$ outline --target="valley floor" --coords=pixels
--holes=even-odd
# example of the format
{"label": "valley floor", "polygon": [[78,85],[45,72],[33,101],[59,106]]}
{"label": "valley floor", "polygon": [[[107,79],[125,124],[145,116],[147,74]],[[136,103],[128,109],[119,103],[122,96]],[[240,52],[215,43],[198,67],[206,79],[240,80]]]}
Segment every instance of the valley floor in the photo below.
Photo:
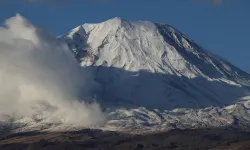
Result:
{"label": "valley floor", "polygon": [[91,150],[95,150],[99,149],[106,150],[143,150],[141,149],[150,150],[166,150],[170,149],[187,150],[204,150],[208,149],[215,150],[250,150],[250,133],[237,130],[229,129],[207,129],[185,130],[173,130],[163,133],[159,133],[143,135],[131,135],[122,133],[97,130],[84,130],[72,132],[43,133],[35,132],[21,133],[10,135],[7,137],[0,139],[0,150],[80,150],[84,149]]}

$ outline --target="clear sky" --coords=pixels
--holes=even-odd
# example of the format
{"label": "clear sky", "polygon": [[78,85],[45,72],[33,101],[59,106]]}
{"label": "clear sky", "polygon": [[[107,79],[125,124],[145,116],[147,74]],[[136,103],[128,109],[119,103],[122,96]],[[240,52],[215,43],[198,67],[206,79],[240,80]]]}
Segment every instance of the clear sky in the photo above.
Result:
{"label": "clear sky", "polygon": [[35,24],[44,28],[55,35],[59,35],[67,32],[73,28],[84,23],[94,23],[101,22],[114,17],[121,17],[127,20],[145,20],[170,24],[191,38],[204,48],[212,52],[225,58],[235,65],[250,73],[250,50],[249,46],[250,42],[250,0],[216,0],[223,2],[215,4],[210,0],[47,0],[51,2],[43,3],[28,3],[20,2],[23,0],[0,0],[0,22],[2,22],[6,19],[19,13]]}

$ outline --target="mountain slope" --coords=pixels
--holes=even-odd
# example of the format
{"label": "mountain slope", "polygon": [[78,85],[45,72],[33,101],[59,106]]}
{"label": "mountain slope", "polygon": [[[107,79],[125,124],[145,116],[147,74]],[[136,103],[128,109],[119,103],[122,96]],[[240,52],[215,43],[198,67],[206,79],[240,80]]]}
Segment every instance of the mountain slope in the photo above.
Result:
{"label": "mountain slope", "polygon": [[231,105],[237,102],[242,102],[249,108],[249,98],[245,99],[250,95],[250,75],[232,65],[223,59],[210,53],[205,51],[190,39],[177,30],[168,25],[144,21],[130,22],[120,18],[114,18],[105,22],[97,24],[85,24],[74,29],[70,32],[58,38],[66,41],[70,49],[74,52],[76,57],[80,62],[82,66],[95,68],[94,71],[95,80],[101,85],[101,91],[97,94],[98,98],[108,101],[136,106],[141,106],[149,108],[166,109],[171,110],[175,108],[203,108],[212,106],[221,107]]}

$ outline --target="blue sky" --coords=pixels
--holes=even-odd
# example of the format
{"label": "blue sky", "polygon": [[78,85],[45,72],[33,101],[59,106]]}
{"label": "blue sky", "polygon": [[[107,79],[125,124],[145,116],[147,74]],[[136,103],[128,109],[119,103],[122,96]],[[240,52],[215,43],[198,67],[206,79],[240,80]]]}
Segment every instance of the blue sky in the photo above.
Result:
{"label": "blue sky", "polygon": [[54,2],[40,3],[25,3],[20,0],[5,0],[0,3],[0,22],[2,22],[6,19],[19,13],[28,19],[33,23],[46,29],[55,35],[59,35],[67,32],[73,28],[84,23],[95,23],[104,21],[117,16],[129,20],[145,20],[170,24],[191,38],[204,48],[227,59],[235,65],[250,73],[250,50],[249,46],[250,42],[250,0],[225,0],[220,4],[214,5],[210,0],[50,0]]}

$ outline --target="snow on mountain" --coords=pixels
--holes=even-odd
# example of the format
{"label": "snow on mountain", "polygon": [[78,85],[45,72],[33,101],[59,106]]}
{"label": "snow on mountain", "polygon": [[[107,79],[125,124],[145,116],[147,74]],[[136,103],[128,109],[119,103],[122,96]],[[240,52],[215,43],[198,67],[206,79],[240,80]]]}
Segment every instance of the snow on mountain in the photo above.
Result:
{"label": "snow on mountain", "polygon": [[250,104],[250,75],[234,66],[224,59],[209,52],[204,50],[200,46],[176,29],[166,24],[155,23],[144,21],[130,22],[120,18],[114,18],[107,21],[96,24],[84,24],[63,35],[58,38],[66,42],[80,63],[84,68],[92,68],[94,73],[95,80],[100,84],[101,90],[97,95],[97,99],[102,99],[101,103],[107,107],[108,117],[107,122],[103,125],[103,129],[133,131],[133,133],[137,132],[153,132],[177,128],[193,128],[216,127],[234,126],[249,130],[250,122],[250,116],[249,112]]}
{"label": "snow on mountain", "polygon": [[[228,62],[215,55],[205,51],[193,41],[174,28],[168,25],[144,21],[130,22],[120,18],[114,18],[102,23],[96,24],[85,24],[74,29],[70,32],[58,38],[66,41],[70,49],[74,52],[76,57],[84,67],[96,67],[95,79],[103,86],[98,98],[128,103],[135,105],[161,109],[188,108],[202,108],[212,106],[224,106],[231,105],[250,94],[250,75],[233,66]],[[245,102],[246,106],[250,103]]]}

